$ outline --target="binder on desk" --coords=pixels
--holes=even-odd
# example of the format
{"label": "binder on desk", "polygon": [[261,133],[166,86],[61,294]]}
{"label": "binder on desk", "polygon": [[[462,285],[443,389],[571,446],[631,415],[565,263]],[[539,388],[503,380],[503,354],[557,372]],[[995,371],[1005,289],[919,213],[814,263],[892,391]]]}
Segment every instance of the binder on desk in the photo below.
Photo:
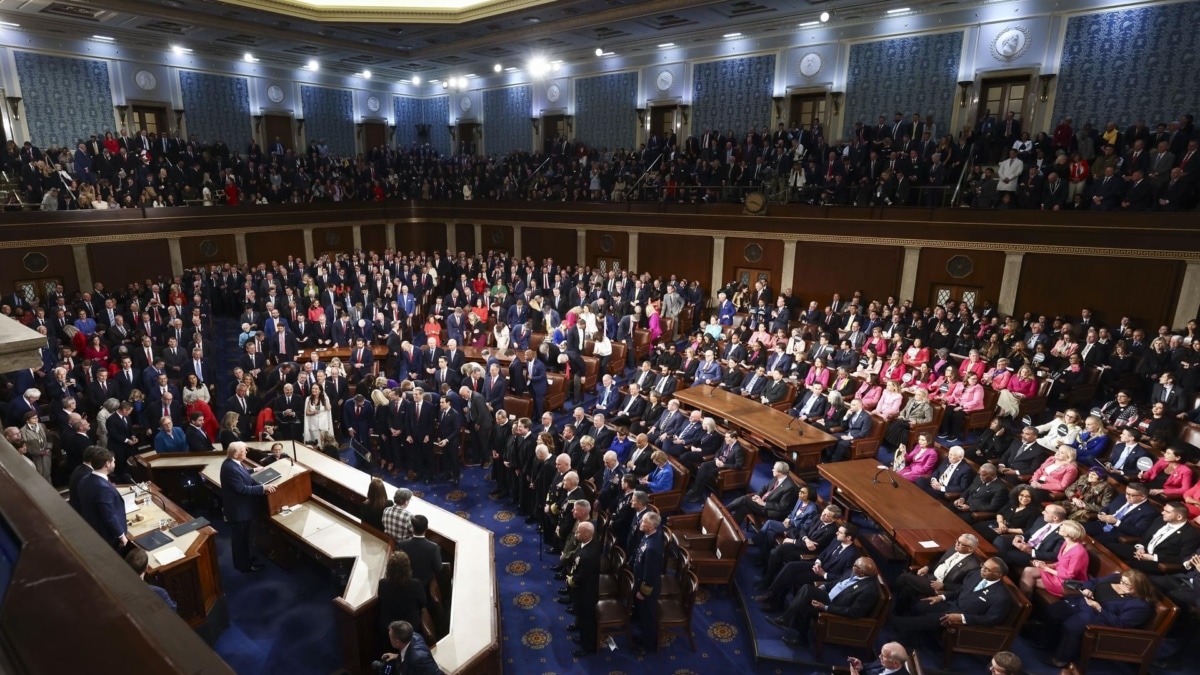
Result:
{"label": "binder on desk", "polygon": [[176,537],[180,537],[192,531],[208,526],[210,523],[205,517],[198,517],[170,529],[170,533]]}
{"label": "binder on desk", "polygon": [[260,485],[265,485],[280,479],[282,476],[278,471],[272,468],[267,468],[253,474],[252,477],[255,482]]}
{"label": "binder on desk", "polygon": [[152,551],[172,543],[174,539],[162,532],[157,530],[153,530],[132,540],[140,547],[148,551]]}

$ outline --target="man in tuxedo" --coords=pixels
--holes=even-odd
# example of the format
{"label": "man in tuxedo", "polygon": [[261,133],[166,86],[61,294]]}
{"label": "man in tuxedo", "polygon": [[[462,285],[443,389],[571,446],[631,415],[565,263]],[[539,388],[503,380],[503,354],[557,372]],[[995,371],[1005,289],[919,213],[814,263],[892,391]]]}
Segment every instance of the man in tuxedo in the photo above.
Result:
{"label": "man in tuxedo", "polygon": [[92,473],[84,476],[78,485],[80,512],[85,521],[108,543],[119,551],[128,544],[126,526],[124,500],[109,478],[116,470],[116,459],[113,453],[107,450],[97,450],[92,455],[91,463]]}
{"label": "man in tuxedo", "polygon": [[788,476],[790,467],[786,462],[780,461],[774,464],[771,479],[758,493],[739,497],[729,504],[728,508],[735,522],[740,525],[748,514],[752,513],[768,519],[780,520],[790,512],[796,500],[799,487]]}
{"label": "man in tuxedo", "polygon": [[414,631],[413,625],[405,621],[395,621],[388,625],[389,644],[398,651],[384,653],[380,660],[385,664],[385,668],[391,667],[391,670],[384,671],[396,675],[438,675],[442,672],[431,654],[430,650],[423,637]]}
{"label": "man in tuxedo", "polygon": [[956,594],[960,588],[963,580],[969,573],[979,568],[980,563],[975,554],[978,544],[978,539],[975,535],[964,533],[957,539],[953,548],[944,552],[932,566],[926,565],[914,572],[904,572],[896,578],[892,585],[897,613],[906,615],[916,601],[941,594]]}
{"label": "man in tuxedo", "polygon": [[932,597],[931,601],[912,605],[913,614],[894,621],[893,625],[901,642],[907,642],[911,648],[919,641],[936,633],[940,627],[957,625],[996,626],[1007,617],[1012,601],[1009,591],[1003,585],[1003,578],[1008,572],[1008,565],[1000,557],[991,557],[982,563],[978,570],[970,572],[964,579],[957,593],[944,592]]}
{"label": "man in tuxedo", "polygon": [[1160,523],[1153,523],[1144,531],[1136,545],[1118,542],[1109,544],[1109,549],[1131,567],[1152,575],[1161,574],[1160,564],[1171,565],[1181,565],[1200,545],[1200,533],[1188,523],[1188,512],[1186,504],[1176,501],[1170,501],[1164,505]]}
{"label": "man in tuxedo", "polygon": [[1124,493],[1115,498],[1098,513],[1096,519],[1084,523],[1085,531],[1100,543],[1108,547],[1116,544],[1121,537],[1141,537],[1149,528],[1158,514],[1154,506],[1148,501],[1148,489],[1145,484],[1136,482],[1126,486]]}
{"label": "man in tuxedo", "polygon": [[808,632],[817,615],[822,612],[849,618],[862,618],[868,615],[878,603],[879,596],[878,569],[872,558],[864,556],[855,560],[849,571],[835,583],[833,578],[828,579],[825,589],[810,583],[801,587],[785,611],[778,616],[767,616],[768,622],[789,631],[794,628],[797,632],[795,636],[785,634],[783,641],[792,647],[806,647],[809,643]]}
{"label": "man in tuxedo", "polygon": [[232,527],[232,554],[235,568],[245,574],[262,570],[264,566],[252,560],[250,548],[250,525],[255,513],[262,507],[255,498],[275,491],[275,485],[260,485],[255,482],[251,474],[244,465],[248,446],[242,442],[233,442],[227,450],[227,458],[222,464],[220,472],[222,507],[226,519]]}

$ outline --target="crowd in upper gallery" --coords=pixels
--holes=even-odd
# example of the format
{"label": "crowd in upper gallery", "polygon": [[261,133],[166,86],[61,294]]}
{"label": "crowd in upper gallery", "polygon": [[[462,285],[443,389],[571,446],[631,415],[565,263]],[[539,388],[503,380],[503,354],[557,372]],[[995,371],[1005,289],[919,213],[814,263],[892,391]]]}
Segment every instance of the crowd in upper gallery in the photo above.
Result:
{"label": "crowd in upper gallery", "polygon": [[[577,138],[547,137],[540,152],[477,153],[475,139],[461,139],[451,154],[444,154],[427,142],[375,147],[355,156],[337,154],[320,138],[297,153],[275,137],[264,146],[252,140],[242,145],[143,130],[93,133],[72,148],[8,143],[0,160],[9,180],[20,182],[25,207],[52,210],[399,200],[658,201],[699,203],[742,202],[749,191],[764,191],[775,201],[835,206],[951,206],[983,209],[1177,211],[1197,208],[1198,136],[1190,113],[1152,127],[1139,120],[1122,131],[1116,122],[1079,124],[1066,116],[1050,132],[1027,129],[1012,112],[999,117],[989,111],[955,133],[929,116],[901,113],[853,123],[846,138],[830,140],[820,120],[741,131],[704,128],[680,140],[675,133],[651,133],[638,148],[609,148],[586,144],[586,129]],[[20,209],[22,197],[14,192],[5,208]]]}

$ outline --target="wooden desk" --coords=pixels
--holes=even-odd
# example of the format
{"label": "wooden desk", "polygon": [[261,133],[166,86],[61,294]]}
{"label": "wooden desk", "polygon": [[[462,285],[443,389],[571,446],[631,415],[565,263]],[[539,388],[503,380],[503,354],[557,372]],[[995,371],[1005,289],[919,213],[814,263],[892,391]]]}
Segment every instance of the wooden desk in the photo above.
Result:
{"label": "wooden desk", "polygon": [[[511,349],[502,354],[495,348],[490,348],[491,354],[500,363],[504,370],[503,373],[507,377],[507,369],[511,364],[515,357],[515,352]],[[486,364],[486,360],[482,354],[483,350],[474,346],[466,345],[462,349],[466,361],[482,364]]]}
{"label": "wooden desk", "polygon": [[[276,508],[270,523],[288,536],[302,540],[304,546],[332,559],[356,556],[345,591],[336,601],[347,668],[355,672],[368,672],[370,662],[377,658],[375,613],[377,585],[387,558],[378,558],[379,545],[388,546],[373,529],[362,526],[354,515],[365,497],[372,476],[317,451],[296,443],[296,474],[304,474],[321,496],[314,496],[283,517]],[[498,588],[494,569],[494,537],[491,531],[414,496],[407,510],[429,518],[429,537],[453,553],[452,586],[449,599],[450,620],[449,633],[434,645],[432,652],[442,670],[451,675],[489,675],[502,671]],[[205,481],[219,488],[219,472],[226,453],[220,451],[209,453],[143,453],[137,460],[153,474],[181,470],[199,471]],[[287,477],[293,476],[289,461],[282,460],[271,465]],[[253,450],[268,451],[271,442],[254,442],[246,444]],[[387,484],[388,497],[394,496],[395,487]]]}
{"label": "wooden desk", "polygon": [[[879,470],[877,462],[872,458],[819,465],[819,471],[845,499],[864,512],[895,540],[896,545],[905,551],[916,565],[926,565],[952,546],[960,535],[974,532],[973,528],[914,484],[902,478],[896,478],[898,487],[893,487],[886,476],[882,476],[877,484],[873,478]],[[985,556],[994,555],[995,550],[989,542],[980,540],[978,551]],[[921,542],[937,542],[935,547],[924,547]]]}
{"label": "wooden desk", "polygon": [[702,385],[676,391],[674,395],[685,407],[698,409],[717,418],[722,418],[754,442],[771,447],[781,459],[788,462],[797,474],[805,478],[816,477],[821,450],[836,443],[836,439],[826,432],[754,400],[735,395],[723,389]]}
{"label": "wooden desk", "polygon": [[[149,564],[146,571],[146,578],[153,583],[166,589],[176,603],[179,616],[195,629],[207,623],[214,608],[224,597],[218,570],[218,555],[216,549],[216,531],[210,525],[177,537],[165,530],[165,535],[173,539],[173,543],[149,552]],[[170,527],[192,521],[192,517],[167,497],[158,486],[151,483],[149,487],[152,496],[135,511],[126,515],[129,538],[135,540],[158,528],[161,521],[169,518],[175,522]],[[161,565],[157,556],[175,550],[184,555],[181,559]],[[132,488],[120,485],[119,492],[123,495],[128,494]],[[212,626],[211,631],[218,632],[226,626]]]}

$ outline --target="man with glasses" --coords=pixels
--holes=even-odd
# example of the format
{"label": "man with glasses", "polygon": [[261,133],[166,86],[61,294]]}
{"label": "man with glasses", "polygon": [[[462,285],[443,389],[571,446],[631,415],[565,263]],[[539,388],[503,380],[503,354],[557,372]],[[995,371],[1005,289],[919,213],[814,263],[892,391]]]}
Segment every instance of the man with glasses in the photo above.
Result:
{"label": "man with glasses", "polygon": [[824,588],[809,584],[802,587],[787,609],[777,617],[768,617],[768,621],[788,631],[795,627],[796,635],[784,635],[783,641],[791,647],[807,647],[809,643],[808,632],[818,613],[825,612],[848,618],[864,618],[875,608],[879,598],[879,583],[876,578],[878,570],[873,560],[865,556],[857,559],[849,572],[837,581],[827,580]]}
{"label": "man with glasses", "polygon": [[898,614],[908,611],[917,600],[945,593],[955,593],[960,589],[963,579],[971,572],[977,570],[980,566],[979,559],[974,555],[979,543],[976,535],[964,533],[957,540],[953,548],[945,552],[932,566],[927,565],[914,572],[905,572],[898,576],[892,585]]}
{"label": "man with glasses", "polygon": [[899,642],[890,642],[883,645],[880,651],[878,660],[873,663],[864,665],[858,658],[851,657],[847,659],[852,675],[889,675],[904,672],[908,657],[907,651]]}
{"label": "man with glasses", "polygon": [[[1008,571],[1008,566],[1000,557],[991,557],[984,562],[978,570],[968,574],[957,593],[945,592],[924,599],[912,608],[912,614],[892,622],[899,639],[910,648],[916,647],[919,640],[932,636],[941,627],[959,625],[995,626],[1007,617],[1012,601],[1009,591],[1003,587],[1003,577]],[[897,613],[894,617],[903,616]]]}

